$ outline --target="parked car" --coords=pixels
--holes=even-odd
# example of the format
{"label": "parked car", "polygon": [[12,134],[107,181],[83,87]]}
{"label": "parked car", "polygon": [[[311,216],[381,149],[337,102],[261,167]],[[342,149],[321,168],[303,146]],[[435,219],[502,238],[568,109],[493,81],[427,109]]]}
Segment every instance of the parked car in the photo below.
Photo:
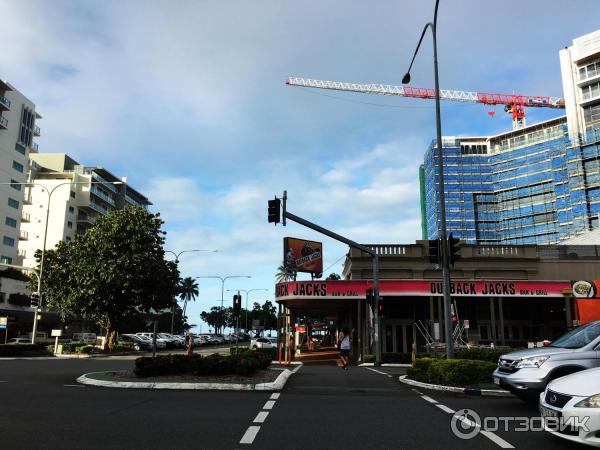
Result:
{"label": "parked car", "polygon": [[276,348],[277,346],[277,338],[272,338],[259,337],[252,339],[250,343],[250,347],[254,349],[261,348]]}
{"label": "parked car", "polygon": [[25,338],[10,338],[12,339],[8,339],[7,344],[31,344],[31,339]]}
{"label": "parked car", "polygon": [[211,339],[215,344],[220,345],[221,345],[225,344],[225,340],[223,336],[217,335],[213,335],[212,334]]}
{"label": "parked car", "polygon": [[148,340],[140,336],[133,334],[120,334],[119,337],[119,342],[127,343],[128,344],[132,344],[133,348],[137,351],[143,350],[152,351],[152,341],[148,341]]}
{"label": "parked car", "polygon": [[[164,339],[159,337],[157,332],[156,345],[158,350],[159,349],[163,349],[167,347],[167,341]],[[141,336],[153,342],[153,333],[151,332],[139,332],[135,335]]]}
{"label": "parked car", "polygon": [[157,338],[163,339],[166,343],[167,348],[177,348],[181,346],[180,341],[175,337],[167,333],[157,333]]}
{"label": "parked car", "polygon": [[[539,397],[540,413],[545,421],[545,428],[554,435],[564,439],[584,444],[600,447],[600,395],[600,368],[582,371],[557,379],[549,383],[545,390]],[[586,430],[581,426],[577,427],[576,423],[585,425]]]}
{"label": "parked car", "polygon": [[537,401],[539,395],[550,381],[579,371],[596,367],[600,367],[600,359],[597,352],[600,348],[600,321],[594,321],[572,330],[554,341],[546,347],[519,351],[502,355],[499,359],[497,368],[492,375],[495,383],[507,389],[525,401]]}

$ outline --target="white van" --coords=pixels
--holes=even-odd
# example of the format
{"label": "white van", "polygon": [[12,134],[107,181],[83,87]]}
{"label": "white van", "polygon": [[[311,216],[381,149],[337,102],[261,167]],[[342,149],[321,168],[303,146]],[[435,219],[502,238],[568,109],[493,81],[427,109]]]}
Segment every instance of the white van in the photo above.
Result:
{"label": "white van", "polygon": [[95,345],[97,336],[95,333],[74,333],[72,337],[72,342],[82,342],[80,343]]}

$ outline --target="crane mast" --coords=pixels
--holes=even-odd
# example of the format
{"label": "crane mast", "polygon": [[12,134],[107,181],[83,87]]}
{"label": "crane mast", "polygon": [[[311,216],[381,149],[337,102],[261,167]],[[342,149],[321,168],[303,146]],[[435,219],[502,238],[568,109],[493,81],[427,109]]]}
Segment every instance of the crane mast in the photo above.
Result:
{"label": "crane mast", "polygon": [[[565,109],[565,102],[563,98],[544,96],[532,96],[513,94],[504,94],[472,92],[457,90],[440,89],[440,99],[444,100],[487,104],[488,105],[505,105],[505,111],[512,115],[513,129],[519,129],[525,126],[525,107],[540,107],[560,109]],[[367,84],[320,80],[297,77],[289,77],[286,81],[286,85],[342,91],[426,99],[435,99],[436,95],[435,89],[379,84]]]}

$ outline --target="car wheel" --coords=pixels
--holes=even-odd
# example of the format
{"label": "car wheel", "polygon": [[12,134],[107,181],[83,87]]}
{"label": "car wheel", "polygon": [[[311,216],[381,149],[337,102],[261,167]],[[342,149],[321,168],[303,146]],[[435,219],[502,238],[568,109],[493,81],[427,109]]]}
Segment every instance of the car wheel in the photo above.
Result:
{"label": "car wheel", "polygon": [[256,350],[257,349],[258,349],[257,345],[254,345],[252,348]]}
{"label": "car wheel", "polygon": [[134,351],[135,350],[136,351],[140,351],[140,346],[136,344],[133,346]]}

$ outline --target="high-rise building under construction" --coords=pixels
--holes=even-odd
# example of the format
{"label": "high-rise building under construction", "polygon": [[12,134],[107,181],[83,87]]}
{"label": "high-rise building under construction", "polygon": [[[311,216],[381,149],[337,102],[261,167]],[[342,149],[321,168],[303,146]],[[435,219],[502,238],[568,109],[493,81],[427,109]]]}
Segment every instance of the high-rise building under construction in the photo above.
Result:
{"label": "high-rise building under construction", "polygon": [[[491,244],[535,244],[556,243],[599,227],[600,205],[600,30],[573,40],[572,46],[560,51],[560,58],[566,115],[494,136],[442,138],[447,227],[448,232],[470,243]],[[421,202],[425,239],[436,239],[440,233],[439,208],[439,191],[436,146],[434,141],[425,154],[421,180]]]}

